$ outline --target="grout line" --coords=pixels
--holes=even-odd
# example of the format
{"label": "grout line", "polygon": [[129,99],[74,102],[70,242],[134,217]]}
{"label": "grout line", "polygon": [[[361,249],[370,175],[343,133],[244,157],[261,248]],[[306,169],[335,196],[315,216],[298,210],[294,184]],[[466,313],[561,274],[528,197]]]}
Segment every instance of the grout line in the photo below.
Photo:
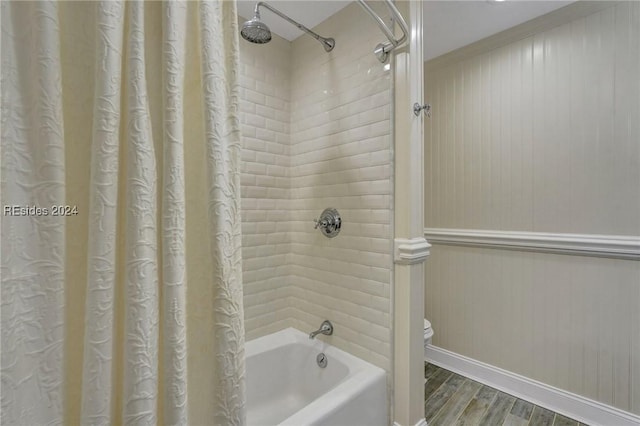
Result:
{"label": "grout line", "polygon": [[[440,383],[440,386],[439,386],[433,390],[433,393],[424,401],[425,405],[426,405],[429,400],[435,395],[438,390],[439,389],[452,378],[455,373],[452,370],[451,372],[451,376],[448,377],[444,382]],[[437,367],[441,370],[444,370],[444,368]]]}
{"label": "grout line", "polygon": [[[437,372],[438,370],[435,371],[435,372],[428,376],[427,377],[425,372],[425,386],[429,378],[433,377]],[[429,365],[428,361],[425,360],[425,368],[428,363]],[[425,403],[427,399],[425,394]],[[440,368],[436,366],[438,369]]]}
{"label": "grout line", "polygon": [[[488,402],[487,406],[482,414],[481,418],[480,416],[480,422],[483,419],[491,406],[495,401],[500,391],[499,392],[496,388],[496,393],[489,403]],[[488,386],[486,386],[492,389],[495,389]],[[487,385],[482,385],[485,386]]]}
{"label": "grout line", "polygon": [[[459,387],[445,402],[442,406],[434,415],[432,419],[432,421],[436,420],[447,405],[451,398],[460,391],[462,387],[466,382],[470,381],[471,380],[467,378],[466,377],[462,383],[461,383]],[[452,376],[447,379],[447,381],[443,382],[442,386],[452,378],[453,378],[453,374],[457,374],[453,372]],[[465,376],[460,376],[463,377]]]}
{"label": "grout line", "polygon": [[[512,404],[508,409],[507,411],[507,415],[505,417],[505,421],[503,422],[503,426],[506,421],[511,412],[511,411],[513,408],[518,399],[514,397],[514,400]],[[506,394],[512,396],[514,395]]]}
{"label": "grout line", "polygon": [[439,387],[435,389],[434,390],[432,394],[425,400],[425,405],[432,396],[435,395],[438,390],[447,382],[452,378],[454,373],[452,371],[452,375],[447,378],[447,380],[443,381]]}
{"label": "grout line", "polygon": [[527,401],[520,399],[521,400],[527,402],[531,404],[533,408],[532,408],[530,413],[527,419],[524,419],[527,421],[527,425],[529,423],[532,417],[533,413],[533,411],[536,405],[528,401]]}
{"label": "grout line", "polygon": [[[470,379],[468,379],[469,381],[480,384],[480,386],[477,391],[473,395],[469,401],[467,405],[465,405],[465,406],[459,414],[454,421],[457,423],[460,418],[464,413],[464,412],[478,394],[484,385],[480,383]],[[484,415],[484,411],[482,414]]]}

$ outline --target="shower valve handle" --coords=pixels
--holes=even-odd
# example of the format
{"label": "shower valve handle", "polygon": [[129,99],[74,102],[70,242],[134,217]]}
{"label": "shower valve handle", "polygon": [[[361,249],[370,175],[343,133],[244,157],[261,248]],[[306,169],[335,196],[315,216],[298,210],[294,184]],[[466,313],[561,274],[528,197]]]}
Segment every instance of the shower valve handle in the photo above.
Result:
{"label": "shower valve handle", "polygon": [[314,219],[315,224],[314,229],[316,229],[319,227],[324,229],[325,228],[329,225],[329,222],[326,220],[320,219],[322,220]]}
{"label": "shower valve handle", "polygon": [[315,224],[314,229],[318,229],[319,228],[322,234],[327,237],[330,238],[337,236],[340,231],[342,222],[341,218],[337,210],[333,208],[326,208],[322,213],[318,219],[314,219]]}

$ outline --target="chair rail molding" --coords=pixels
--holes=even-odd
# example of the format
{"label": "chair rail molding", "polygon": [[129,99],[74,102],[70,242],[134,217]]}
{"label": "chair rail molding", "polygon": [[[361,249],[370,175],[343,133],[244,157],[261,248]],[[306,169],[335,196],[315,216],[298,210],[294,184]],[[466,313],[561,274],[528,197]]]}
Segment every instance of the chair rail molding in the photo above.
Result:
{"label": "chair rail molding", "polygon": [[579,256],[590,256],[640,261],[640,236],[619,236],[592,234],[571,234],[486,230],[435,228],[424,228],[424,236],[432,244],[438,244],[488,248],[561,254]]}

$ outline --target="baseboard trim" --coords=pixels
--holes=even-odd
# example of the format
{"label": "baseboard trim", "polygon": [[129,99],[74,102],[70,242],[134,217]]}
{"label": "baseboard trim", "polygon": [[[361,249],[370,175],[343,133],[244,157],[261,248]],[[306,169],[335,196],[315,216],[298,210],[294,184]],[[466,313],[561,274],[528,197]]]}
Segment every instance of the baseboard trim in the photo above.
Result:
{"label": "baseboard trim", "polygon": [[595,426],[636,426],[640,425],[640,416],[607,405],[545,384],[493,366],[455,353],[435,346],[431,345],[426,348],[425,353],[426,358],[429,362],[510,394],[584,423]]}
{"label": "baseboard trim", "polygon": [[[426,419],[421,419],[420,421],[415,424],[415,426],[428,426]],[[400,423],[396,422],[394,422],[393,426],[403,426]]]}

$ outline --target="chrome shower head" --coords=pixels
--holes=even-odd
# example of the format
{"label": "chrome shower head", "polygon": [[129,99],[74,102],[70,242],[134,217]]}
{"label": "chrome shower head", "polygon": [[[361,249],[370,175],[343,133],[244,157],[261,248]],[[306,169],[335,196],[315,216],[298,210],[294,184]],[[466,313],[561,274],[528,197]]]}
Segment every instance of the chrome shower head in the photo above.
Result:
{"label": "chrome shower head", "polygon": [[242,25],[241,34],[244,39],[250,42],[260,44],[268,43],[272,38],[271,32],[268,26],[261,21],[259,9],[262,6],[279,16],[314,38],[322,44],[326,52],[330,52],[335,47],[335,40],[332,38],[325,38],[320,36],[316,33],[264,2],[260,1],[255,4],[254,16],[251,20],[247,21]]}
{"label": "chrome shower head", "polygon": [[271,32],[268,26],[260,20],[260,15],[256,14],[251,20],[247,21],[242,25],[241,34],[244,39],[250,42],[260,44],[268,43],[272,38]]}

